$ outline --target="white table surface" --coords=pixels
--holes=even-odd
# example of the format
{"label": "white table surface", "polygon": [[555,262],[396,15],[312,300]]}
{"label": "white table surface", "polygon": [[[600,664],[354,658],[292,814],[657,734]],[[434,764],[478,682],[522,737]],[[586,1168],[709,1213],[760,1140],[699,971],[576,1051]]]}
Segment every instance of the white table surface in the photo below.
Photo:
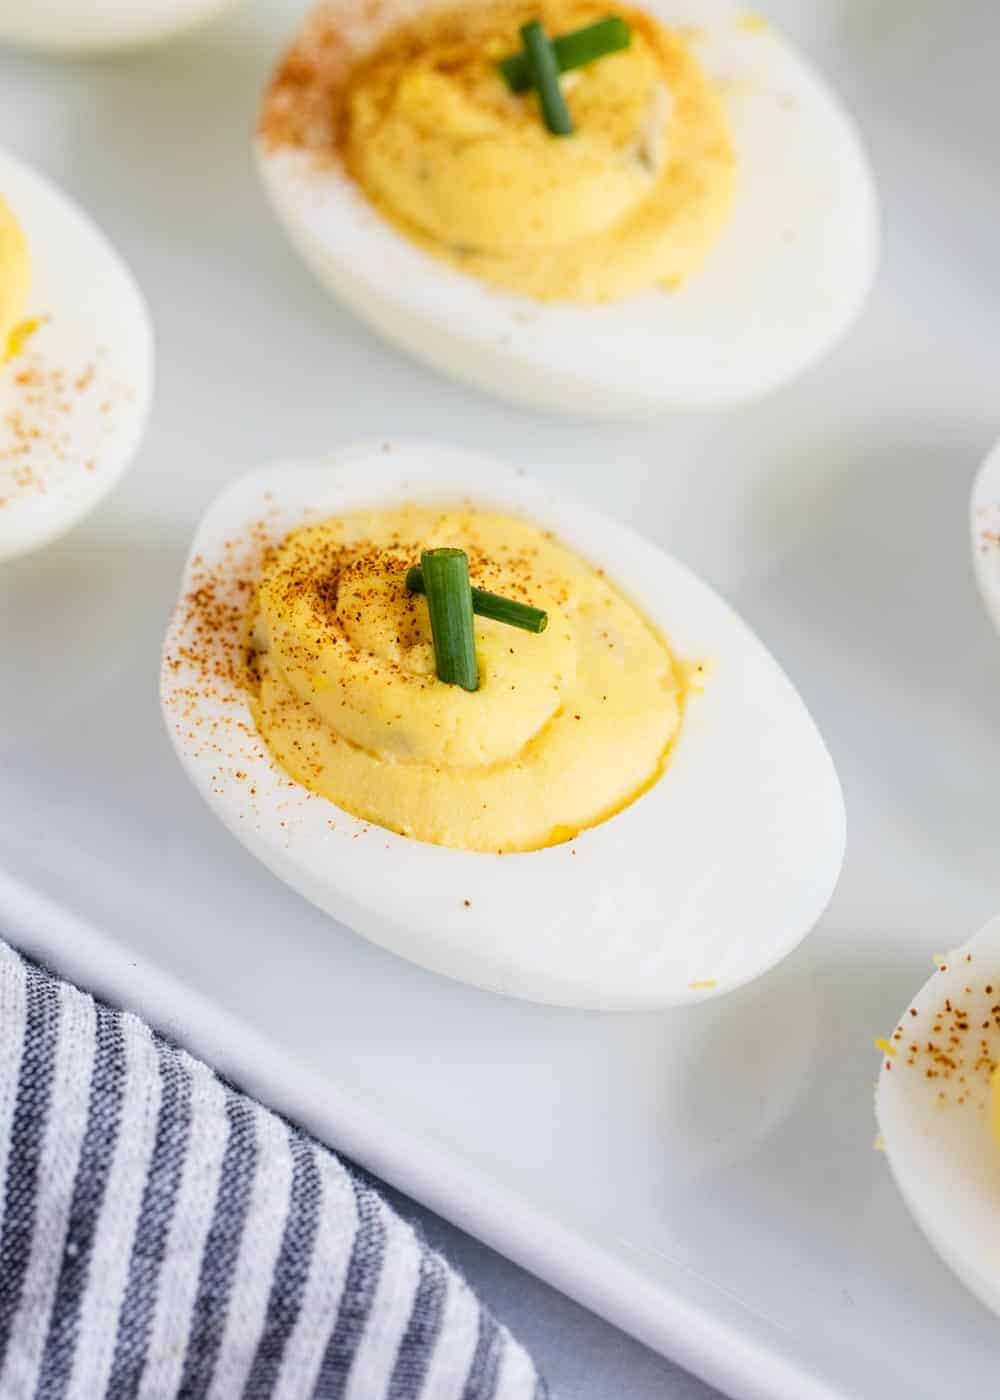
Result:
{"label": "white table surface", "polygon": [[[1000,761],[995,732],[984,725],[999,680],[994,643],[977,607],[965,556],[965,506],[974,468],[1000,427],[997,372],[1000,367],[1000,138],[995,99],[1000,10],[993,0],[779,0],[765,8],[824,67],[859,116],[874,157],[886,219],[882,275],[869,310],[847,342],[820,368],[762,404],[741,411],[746,462],[719,461],[712,417],[601,428],[507,408],[411,364],[323,300],[269,218],[252,169],[247,138],[261,84],[299,6],[295,0],[262,0],[190,39],[144,54],[114,60],[48,61],[0,51],[0,140],[50,175],[96,216],[127,256],[152,302],[160,352],[158,396],[144,453],[161,470],[192,450],[235,471],[281,456],[314,453],[336,440],[388,431],[446,437],[529,463],[541,456],[613,513],[636,520],[652,515],[677,552],[731,593],[742,582],[741,559],[765,535],[775,564],[740,591],[741,606],[772,646],[798,652],[797,682],[812,700],[803,655],[822,673],[824,648],[837,646],[836,628],[810,638],[782,593],[782,563],[808,547],[826,552],[831,564],[829,591],[810,598],[810,615],[850,619],[871,650],[863,704],[824,702],[818,715],[840,761],[849,803],[858,764],[884,772],[886,803],[935,804],[939,815],[926,825],[947,850],[949,877],[935,881],[935,850],[888,851],[884,898],[921,928],[938,921],[953,942],[1000,907],[995,834],[967,816],[976,784]],[[562,1397],[706,1397],[714,1393],[446,1223],[402,1201],[532,1349]],[[285,298],[289,323],[314,354],[291,363],[247,307],[246,278],[263,298]],[[897,641],[911,660],[926,647],[928,689],[896,723],[892,650]],[[963,705],[973,731],[950,735],[949,668],[957,649],[983,690]],[[963,746],[967,791],[937,784],[928,737]],[[692,511],[676,508],[689,486],[711,505],[711,529],[691,531]],[[352,394],[333,369],[347,354],[379,396]],[[887,816],[851,810],[855,843]],[[107,519],[141,483],[134,476],[103,509]],[[890,1022],[902,989],[891,986],[884,1008]],[[848,576],[854,593],[847,608],[836,592]],[[845,901],[855,888],[848,859]],[[227,276],[206,276],[223,258]],[[855,552],[857,568],[835,575]]]}

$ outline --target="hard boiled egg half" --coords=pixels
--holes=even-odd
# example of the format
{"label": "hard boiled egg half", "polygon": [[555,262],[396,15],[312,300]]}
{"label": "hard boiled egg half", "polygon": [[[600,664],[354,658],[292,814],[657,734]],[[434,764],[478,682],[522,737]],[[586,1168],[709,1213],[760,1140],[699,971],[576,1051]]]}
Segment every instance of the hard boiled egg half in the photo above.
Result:
{"label": "hard boiled egg half", "polygon": [[153,338],[145,302],[128,268],[95,225],[52,185],[8,153],[0,150],[0,560],[28,552],[64,533],[98,504],[117,482],[135,453],[148,415],[153,383]]}
{"label": "hard boiled egg half", "polygon": [[965,945],[937,959],[938,969],[903,1011],[897,1026],[883,1046],[885,1053],[875,1102],[881,1138],[895,1181],[913,1215],[936,1250],[967,1287],[995,1312],[1000,1313],[1000,1085],[995,1072],[1000,1060],[1000,918],[995,918]]}
{"label": "hard boiled egg half", "polygon": [[[759,640],[704,583],[645,539],[552,487],[472,454],[412,441],[346,449],[324,460],[280,466],[251,474],[228,489],[208,511],[196,534],[164,646],[161,695],[165,721],[183,767],[215,813],[275,874],[342,923],[407,959],[456,979],[521,998],[581,1007],[636,1008],[687,1004],[724,993],[765,972],[794,948],[824,911],[838,877],[844,850],[844,809],[834,766],[800,697]],[[665,772],[622,811],[556,844],[503,855],[432,844],[353,816],[293,779],[275,760],[255,724],[245,683],[249,609],[264,563],[292,530],[356,510],[457,504],[531,521],[584,559],[644,614],[675,655],[704,667],[704,685],[688,699]],[[408,761],[403,751],[376,756],[379,765]],[[609,650],[608,667],[629,663]]]}
{"label": "hard boiled egg half", "polygon": [[978,475],[973,490],[970,511],[973,562],[979,587],[985,604],[996,625],[1000,628],[1000,443],[998,443],[987,458]]}
{"label": "hard boiled egg half", "polygon": [[[717,407],[753,398],[787,381],[826,352],[855,318],[869,289],[876,263],[877,213],[870,168],[855,125],[823,80],[771,26],[724,0],[653,0],[632,11],[632,51],[607,56],[562,77],[575,132],[561,139],[543,130],[535,95],[506,92],[486,39],[482,62],[457,57],[446,18],[439,50],[407,69],[407,49],[353,88],[354,79],[402,26],[434,21],[442,0],[390,0],[360,8],[353,0],[322,0],[294,40],[264,98],[257,147],[266,189],[295,247],[329,291],[390,340],[447,373],[512,399],[587,415]],[[504,44],[516,42],[519,20],[543,13],[554,38],[605,13],[595,0],[550,0],[534,9],[514,2]],[[655,80],[640,35],[648,21],[660,27],[665,67]],[[475,0],[460,11],[466,27],[493,7],[503,17],[505,0]]]}
{"label": "hard boiled egg half", "polygon": [[101,0],[97,3],[88,3],[84,0],[0,0],[0,42],[53,51],[96,52],[143,45],[172,37],[198,26],[235,4],[235,0]]}

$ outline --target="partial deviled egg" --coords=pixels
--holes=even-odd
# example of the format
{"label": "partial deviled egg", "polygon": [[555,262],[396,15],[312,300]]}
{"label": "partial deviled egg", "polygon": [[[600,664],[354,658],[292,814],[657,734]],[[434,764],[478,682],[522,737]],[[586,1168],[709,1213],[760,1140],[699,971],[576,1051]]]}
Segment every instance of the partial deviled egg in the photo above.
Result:
{"label": "partial deviled egg", "polygon": [[995,624],[1000,628],[1000,442],[990,453],[977,476],[972,495],[970,513],[973,559],[977,580],[984,603]]}
{"label": "partial deviled egg", "polygon": [[26,553],[63,534],[94,508],[118,481],[136,451],[147,418],[153,383],[153,338],[146,304],[128,268],[94,224],[48,181],[0,149],[0,560]]}
{"label": "partial deviled egg", "polygon": [[945,1263],[986,1306],[1000,1315],[1000,1040],[1000,918],[995,918],[966,944],[936,959],[937,970],[903,1011],[897,1026],[880,1046],[885,1053],[875,1098],[880,1138],[895,1180],[913,1216]]}
{"label": "partial deviled egg", "polygon": [[[582,1007],[637,1008],[688,1004],[729,991],[766,971],[794,948],[823,912],[837,880],[844,851],[844,809],[834,766],[804,705],[773,658],[734,613],[688,570],[636,534],[555,489],[486,459],[433,444],[401,443],[346,449],[325,460],[258,471],[226,490],[197,530],[164,646],[161,691],[164,719],[183,767],[218,816],[276,875],[344,924],[405,958],[458,980],[521,998]],[[441,682],[426,598],[409,587],[410,571],[428,546],[462,549],[474,584],[545,614],[545,630],[524,630],[478,613],[474,620],[477,690]]]}
{"label": "partial deviled egg", "polygon": [[[328,289],[390,340],[448,373],[506,397],[586,415],[716,407],[754,398],[788,380],[827,351],[855,318],[873,279],[877,247],[877,208],[869,165],[854,123],[820,77],[771,26],[724,0],[654,0],[608,14],[600,0],[478,0],[459,8],[433,0],[395,0],[360,8],[350,0],[320,0],[278,67],[263,101],[256,143],[265,186],[294,245]],[[538,17],[553,41],[601,25],[626,26],[618,47],[561,75],[568,135],[553,134],[534,89],[512,91],[499,65],[522,54],[521,25]]]}
{"label": "partial deviled egg", "polygon": [[102,52],[140,46],[171,38],[200,26],[235,4],[237,0],[102,0],[98,3],[87,3],[83,0],[0,0],[0,44],[9,43],[40,50],[70,52]]}

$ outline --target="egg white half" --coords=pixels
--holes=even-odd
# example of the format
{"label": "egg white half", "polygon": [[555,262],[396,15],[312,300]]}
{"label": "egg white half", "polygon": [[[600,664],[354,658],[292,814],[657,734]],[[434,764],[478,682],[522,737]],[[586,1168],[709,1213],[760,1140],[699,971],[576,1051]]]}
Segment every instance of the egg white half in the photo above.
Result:
{"label": "egg white half", "polygon": [[978,584],[985,604],[996,625],[1000,629],[1000,442],[990,453],[977,476],[972,495],[970,513],[973,560]]}
{"label": "egg white half", "polygon": [[0,0],[0,42],[45,50],[74,52],[105,51],[142,45],[170,38],[194,28],[234,5],[237,0],[102,0],[98,3],[88,3],[84,0]]}
{"label": "egg white half", "polygon": [[[183,767],[219,817],[275,874],[336,918],[375,942],[440,973],[499,992],[538,1001],[599,1008],[657,1007],[694,1002],[738,987],[777,963],[804,937],[829,901],[842,863],[846,820],[834,766],[800,698],[771,656],[735,614],[687,569],[630,530],[546,484],[453,448],[413,442],[349,448],[316,462],[273,467],[244,477],[214,502],[197,531],[164,648],[161,694],[165,720]],[[670,764],[661,780],[623,812],[564,845],[501,857],[433,846],[356,819],[298,785],[274,763],[255,729],[243,690],[218,666],[209,683],[193,660],[197,625],[184,601],[209,573],[222,573],[234,583],[217,598],[242,610],[248,597],[237,578],[254,570],[254,551],[302,523],[361,506],[460,501],[522,515],[549,528],[612,578],[665,633],[679,656],[709,663],[705,692],[691,698]]]}
{"label": "egg white half", "polygon": [[885,1057],[877,1088],[876,1107],[882,1142],[895,1180],[913,1216],[943,1260],[985,1305],[1000,1314],[1000,1145],[992,1138],[989,1115],[991,1067],[1000,1060],[1000,917],[996,917],[963,946],[943,956],[940,967],[903,1012],[890,1040],[895,1055]]}
{"label": "egg white half", "polygon": [[[312,153],[257,146],[266,189],[295,247],[327,288],[391,341],[450,374],[508,398],[590,415],[717,407],[753,398],[785,382],[823,354],[854,320],[872,283],[877,253],[877,209],[869,165],[854,123],[821,78],[773,29],[749,27],[727,0],[649,0],[643,7],[666,24],[698,27],[697,54],[723,89],[738,159],[737,192],[731,220],[702,270],[675,293],[653,291],[610,305],[543,304],[501,291],[445,266],[397,232],[371,207],[335,158],[319,165]],[[393,0],[359,11],[353,0],[322,0],[349,50],[362,55],[399,21],[440,0]]]}
{"label": "egg white half", "polygon": [[28,552],[63,534],[99,503],[118,481],[137,449],[148,414],[153,388],[153,336],[145,302],[132,274],[98,228],[54,186],[9,154],[0,149],[0,192],[21,224],[28,243],[32,274],[26,314],[41,321],[16,358],[0,365],[0,560]]}

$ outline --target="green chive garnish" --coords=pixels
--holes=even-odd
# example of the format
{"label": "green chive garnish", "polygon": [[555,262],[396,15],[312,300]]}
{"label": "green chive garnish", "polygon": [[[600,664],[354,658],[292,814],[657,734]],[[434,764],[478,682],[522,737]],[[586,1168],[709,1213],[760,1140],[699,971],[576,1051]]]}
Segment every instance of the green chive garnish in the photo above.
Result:
{"label": "green chive garnish", "polygon": [[[550,42],[559,71],[564,72],[583,66],[602,57],[629,47],[632,34],[627,23],[618,16],[610,16],[590,25],[557,37]],[[532,86],[532,77],[526,54],[522,51],[503,59],[497,66],[512,92],[524,92]]]}
{"label": "green chive garnish", "polygon": [[467,557],[464,551],[453,548],[439,548],[422,552],[421,558],[422,574],[426,592],[438,679],[446,683],[458,685],[468,691],[477,691],[479,682],[474,643],[472,600]]}
{"label": "green chive garnish", "polygon": [[[534,633],[540,633],[547,627],[548,617],[545,611],[472,586],[471,592],[473,613]],[[419,566],[413,566],[408,570],[405,581],[408,591],[419,593],[425,593],[424,574]]]}
{"label": "green chive garnish", "polygon": [[546,126],[553,135],[564,136],[573,133],[573,124],[560,86],[559,71],[552,45],[540,21],[534,20],[522,26],[520,31],[529,68],[532,84],[536,89]]}

